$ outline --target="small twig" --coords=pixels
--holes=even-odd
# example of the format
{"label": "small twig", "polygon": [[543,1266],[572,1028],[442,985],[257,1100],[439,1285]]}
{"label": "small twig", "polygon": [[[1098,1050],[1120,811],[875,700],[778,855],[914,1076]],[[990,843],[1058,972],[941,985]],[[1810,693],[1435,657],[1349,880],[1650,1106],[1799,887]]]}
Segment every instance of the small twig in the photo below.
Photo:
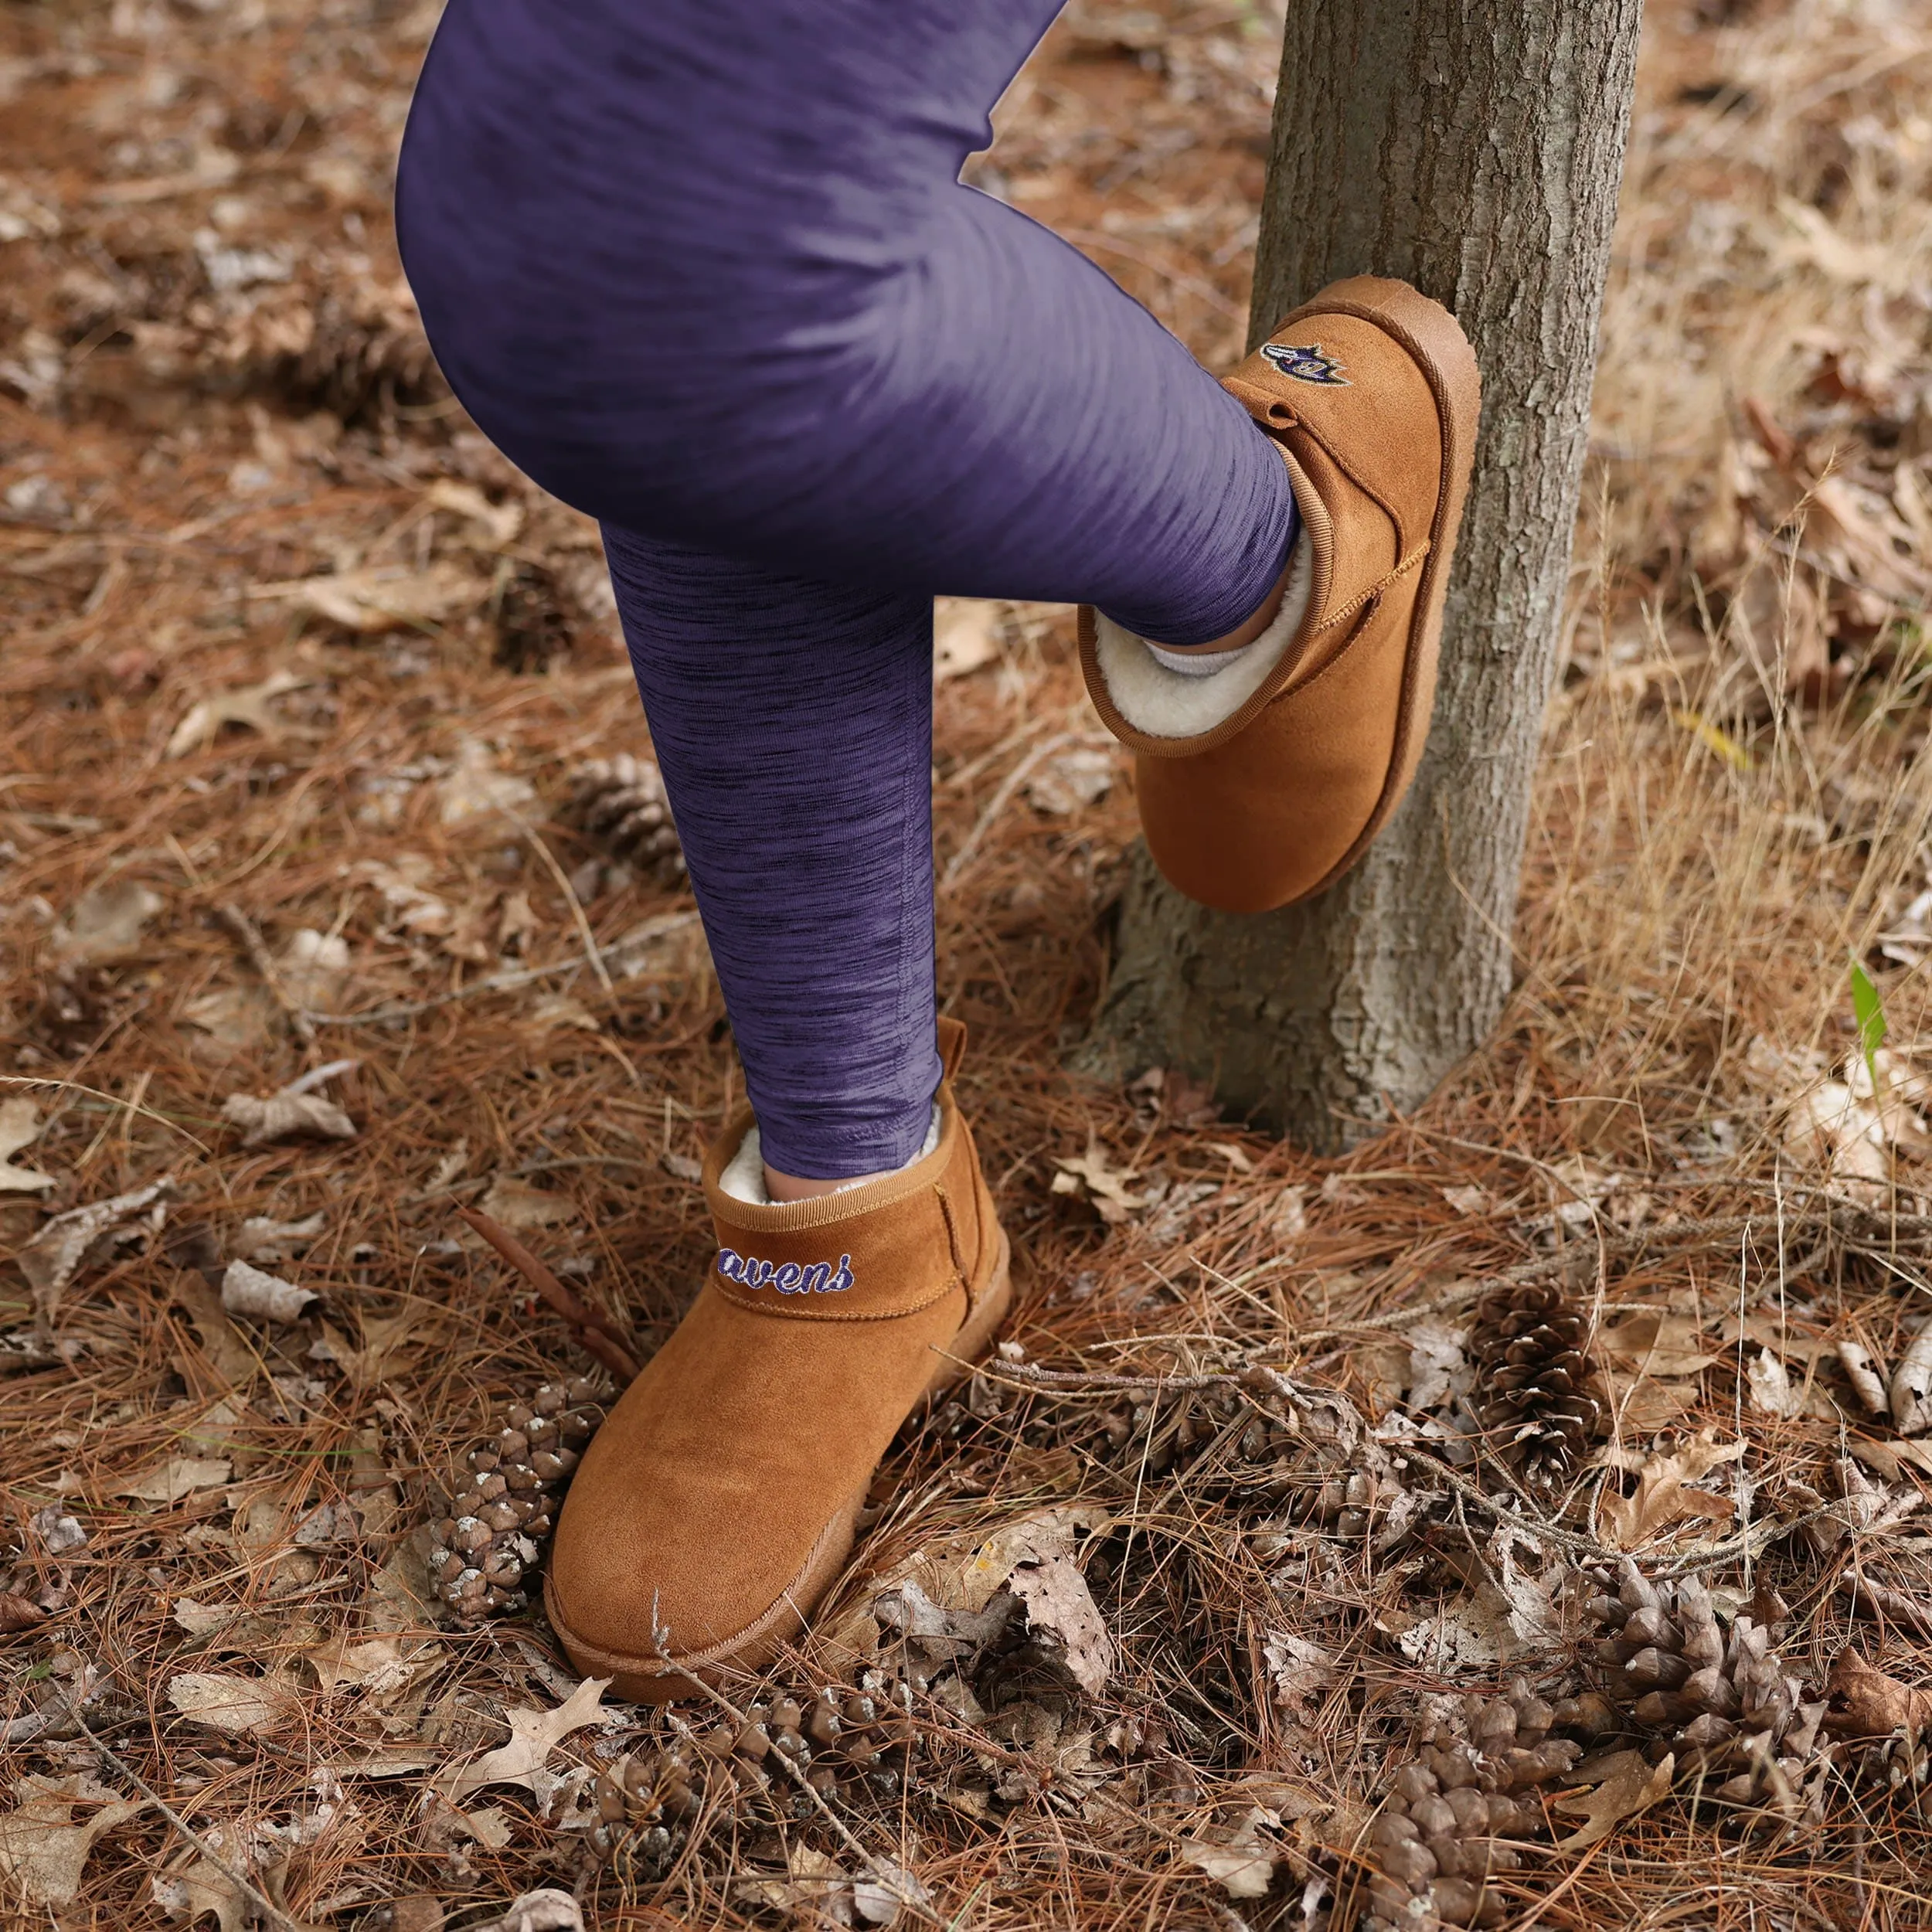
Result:
{"label": "small twig", "polygon": [[134,1767],[114,1752],[88,1725],[75,1698],[69,1695],[65,1699],[73,1722],[93,1746],[100,1760],[138,1788],[159,1811],[167,1822],[189,1845],[233,1884],[269,1924],[293,1932],[305,1932],[301,1923],[279,1907],[199,1835]]}
{"label": "small twig", "polygon": [[[1531,1537],[1546,1539],[1560,1548],[1597,1562],[1615,1565],[1631,1553],[1610,1549],[1592,1538],[1524,1516],[1495,1500],[1435,1454],[1423,1438],[1406,1440],[1399,1446],[1403,1455],[1420,1454],[1452,1488],[1495,1519]],[[1720,1566],[1747,1553],[1753,1554],[1767,1544],[1832,1513],[1835,1505],[1828,1504],[1792,1519],[1771,1519],[1752,1526],[1741,1535],[1662,1566],[1650,1573],[1657,1580],[1674,1578]]]}
{"label": "small twig", "polygon": [[258,928],[239,906],[230,903],[215,906],[216,916],[236,937],[295,1035],[305,1047],[314,1048],[318,1043],[315,1027],[305,1010],[290,997]]}
{"label": "small twig", "polygon": [[506,811],[552,876],[561,892],[584,947],[586,958],[597,978],[607,997],[614,1002],[617,997],[614,985],[579,896],[559,862],[532,825],[516,813]]}
{"label": "small twig", "polygon": [[[1133,1392],[1190,1393],[1225,1386],[1256,1393],[1253,1369],[1182,1374],[1138,1376],[1126,1374],[1049,1370],[1032,1364],[989,1361],[970,1365],[989,1381],[1008,1380],[1019,1386],[1045,1393],[1077,1394],[1084,1393]],[[1280,1393],[1264,1385],[1260,1393]]]}
{"label": "small twig", "polygon": [[474,1209],[457,1207],[457,1214],[496,1250],[578,1333],[577,1338],[588,1353],[627,1383],[636,1377],[641,1367],[628,1338],[607,1320],[574,1295],[544,1263],[502,1225]]}
{"label": "small twig", "polygon": [[1655,1580],[1670,1580],[1719,1567],[1739,1558],[1750,1561],[1768,1545],[1815,1522],[1833,1515],[1838,1505],[1829,1503],[1793,1519],[1770,1519],[1752,1525],[1743,1532],[1704,1551],[1692,1553],[1662,1566],[1651,1573]]}
{"label": "small twig", "polygon": [[329,1081],[354,1070],[361,1063],[354,1058],[343,1058],[311,1069],[281,1090],[281,1095],[294,1097],[308,1094],[325,1085]]}

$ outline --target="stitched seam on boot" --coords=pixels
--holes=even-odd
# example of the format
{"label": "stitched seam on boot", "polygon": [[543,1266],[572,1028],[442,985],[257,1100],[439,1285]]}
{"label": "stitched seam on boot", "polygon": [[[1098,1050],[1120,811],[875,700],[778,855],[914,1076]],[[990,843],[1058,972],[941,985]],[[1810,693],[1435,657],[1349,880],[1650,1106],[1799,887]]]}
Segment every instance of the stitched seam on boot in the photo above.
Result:
{"label": "stitched seam on boot", "polygon": [[935,1185],[934,1190],[947,1230],[949,1247],[957,1283],[965,1290],[968,1301],[968,1313],[970,1317],[973,1301],[970,1274],[964,1262],[957,1228],[949,1196],[943,1185]]}
{"label": "stitched seam on boot", "polygon": [[1431,548],[1429,540],[1426,539],[1397,563],[1394,569],[1338,610],[1316,628],[1318,634],[1350,616],[1366,603],[1380,597],[1383,594],[1420,565]]}
{"label": "stitched seam on boot", "polygon": [[[1304,682],[1285,688],[1279,696],[1283,699],[1298,697],[1315,689],[1347,659],[1375,614],[1371,607],[1379,604],[1384,591],[1417,566],[1426,555],[1429,547],[1426,543],[1398,568],[1356,599],[1347,608],[1351,611],[1362,610],[1364,613],[1352,634],[1325,664]],[[1405,692],[1408,665],[1414,656],[1413,634],[1405,646]]]}

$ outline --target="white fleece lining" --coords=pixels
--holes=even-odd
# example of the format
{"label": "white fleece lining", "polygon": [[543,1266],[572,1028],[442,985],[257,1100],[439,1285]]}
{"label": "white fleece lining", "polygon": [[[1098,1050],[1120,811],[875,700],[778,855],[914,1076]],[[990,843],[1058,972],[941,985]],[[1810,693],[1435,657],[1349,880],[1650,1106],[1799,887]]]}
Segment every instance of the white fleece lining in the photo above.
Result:
{"label": "white fleece lining", "polygon": [[[720,1174],[720,1189],[730,1197],[751,1205],[774,1206],[766,1186],[759,1129],[755,1124],[748,1129],[739,1148]],[[904,1166],[909,1167],[933,1153],[939,1145],[941,1112],[935,1102],[923,1146]],[[847,1192],[867,1184],[866,1176],[841,1183],[832,1192]]]}
{"label": "white fleece lining", "polygon": [[1298,536],[1281,608],[1267,629],[1250,645],[1234,653],[1225,667],[1204,675],[1169,671],[1155,657],[1152,645],[1095,611],[1095,656],[1114,706],[1128,725],[1149,736],[1183,738],[1197,736],[1215,727],[1245,704],[1276,666],[1303,625],[1312,589],[1312,546]]}

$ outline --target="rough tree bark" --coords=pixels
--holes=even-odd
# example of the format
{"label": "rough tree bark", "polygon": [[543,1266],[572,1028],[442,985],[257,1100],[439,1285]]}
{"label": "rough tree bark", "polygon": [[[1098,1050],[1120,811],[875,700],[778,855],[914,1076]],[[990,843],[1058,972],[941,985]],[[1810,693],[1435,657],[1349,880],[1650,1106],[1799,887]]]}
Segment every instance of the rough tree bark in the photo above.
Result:
{"label": "rough tree bark", "polygon": [[1409,280],[1456,313],[1475,345],[1486,392],[1474,479],[1449,599],[1432,738],[1410,794],[1362,865],[1318,900],[1260,917],[1216,914],[1180,897],[1136,847],[1122,903],[1114,976],[1085,1059],[1094,1068],[1167,1065],[1212,1080],[1226,1107],[1329,1151],[1421,1100],[1492,1031],[1511,987],[1509,944],[1539,731],[1553,678],[1588,424],[1596,339],[1630,108],[1642,0],[1291,0],[1260,233],[1250,338],[1258,342],[1292,306],[1335,278],[1366,270]]}

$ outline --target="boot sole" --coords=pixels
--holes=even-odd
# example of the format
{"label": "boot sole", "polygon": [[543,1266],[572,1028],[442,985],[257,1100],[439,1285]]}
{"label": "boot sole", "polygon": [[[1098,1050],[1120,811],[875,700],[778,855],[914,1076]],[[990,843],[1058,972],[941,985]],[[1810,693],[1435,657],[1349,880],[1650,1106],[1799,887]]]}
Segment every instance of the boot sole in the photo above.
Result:
{"label": "boot sole", "polygon": [[[699,1651],[649,1660],[606,1650],[573,1636],[561,1616],[546,1575],[543,1603],[550,1625],[573,1662],[587,1675],[607,1675],[614,1694],[627,1701],[655,1705],[700,1694],[706,1687],[717,1688],[725,1675],[757,1674],[799,1632],[846,1563],[856,1541],[856,1522],[872,1482],[872,1472],[822,1530],[801,1569],[762,1617],[730,1638]],[[1010,1241],[1002,1226],[994,1271],[982,1295],[954,1338],[950,1359],[944,1359],[909,1414],[929,1405],[969,1374],[1011,1307]]]}
{"label": "boot sole", "polygon": [[1431,721],[1446,593],[1468,490],[1471,460],[1481,416],[1481,377],[1472,348],[1460,325],[1444,307],[1404,283],[1362,275],[1336,283],[1310,304],[1284,318],[1281,327],[1311,315],[1343,313],[1369,321],[1403,345],[1423,373],[1437,405],[1444,484],[1432,526],[1410,631],[1393,747],[1386,784],[1370,818],[1352,844],[1317,883],[1285,903],[1300,903],[1325,890],[1355,866],[1406,793],[1425,745]]}

